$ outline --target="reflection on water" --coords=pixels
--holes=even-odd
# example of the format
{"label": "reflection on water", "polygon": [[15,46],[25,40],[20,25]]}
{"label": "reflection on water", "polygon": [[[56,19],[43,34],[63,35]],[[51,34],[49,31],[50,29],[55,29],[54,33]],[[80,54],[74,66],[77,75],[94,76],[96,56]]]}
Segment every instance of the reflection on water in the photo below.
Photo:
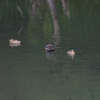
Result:
{"label": "reflection on water", "polygon": [[18,6],[20,5],[17,5],[17,9],[18,9],[21,15],[21,18],[24,19],[23,13],[20,7]]}
{"label": "reflection on water", "polygon": [[[0,28],[0,82],[0,100],[63,100],[61,99],[70,100],[99,100],[100,96],[100,87],[99,89],[100,81],[100,37],[98,33],[100,32],[99,25],[99,8],[99,4],[100,5],[98,0],[94,1],[90,2],[86,2],[86,0],[82,1],[78,1],[68,2],[71,0],[43,0],[41,4],[41,0],[26,0],[27,4],[29,3],[31,7],[27,6],[20,7],[25,17],[26,18],[28,10],[29,18],[28,19],[24,19],[22,25],[21,20],[17,19],[17,15],[12,19],[6,19],[9,18],[17,12],[20,16],[20,13],[15,9],[11,10],[10,7],[14,8],[11,0],[5,1],[1,4],[7,7],[8,11],[14,12],[8,18],[8,12],[1,9],[1,16],[3,11],[3,17],[5,12],[7,16],[5,18],[0,17],[1,21]],[[52,43],[55,47],[55,52],[45,52],[44,49],[47,42]],[[16,38],[22,41],[21,46],[16,44],[9,44],[8,41],[9,38]],[[66,52],[72,48],[75,49],[76,55],[67,55]],[[23,6],[23,0],[21,0],[22,4],[18,4]],[[94,5],[98,2],[98,7]],[[68,15],[66,16],[63,11]],[[89,3],[89,9],[87,6]],[[70,4],[70,9],[68,8]],[[67,16],[70,18],[68,20]],[[4,20],[6,23],[5,25]]]}
{"label": "reflection on water", "polygon": [[21,27],[19,31],[18,30],[18,35],[19,35],[23,28],[23,20],[21,23]]}
{"label": "reflection on water", "polygon": [[54,54],[53,50],[52,52],[47,52],[49,51],[46,52],[45,50],[46,57],[49,59],[53,59]]}
{"label": "reflection on water", "polygon": [[73,61],[75,54],[68,54],[68,56],[72,58]]}
{"label": "reflection on water", "polygon": [[62,0],[62,2],[63,10],[68,17],[69,18],[70,18],[70,14],[69,5],[69,0]]}
{"label": "reflection on water", "polygon": [[56,5],[55,0],[47,0],[50,8],[52,17],[53,18],[54,32],[54,36],[53,34],[54,42],[54,47],[57,48],[58,43],[59,45],[60,39],[60,35],[58,21],[57,16]]}
{"label": "reflection on water", "polygon": [[21,44],[17,43],[11,43],[8,45],[12,47],[15,46],[21,46]]}

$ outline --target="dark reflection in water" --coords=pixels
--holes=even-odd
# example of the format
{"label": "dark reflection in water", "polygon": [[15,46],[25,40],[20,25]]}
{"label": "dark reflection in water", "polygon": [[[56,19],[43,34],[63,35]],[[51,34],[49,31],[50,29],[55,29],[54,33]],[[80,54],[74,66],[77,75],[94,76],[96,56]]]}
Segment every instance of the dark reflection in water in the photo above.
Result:
{"label": "dark reflection in water", "polygon": [[[12,2],[12,0],[6,1],[1,0],[0,3],[1,14],[0,15],[0,74],[0,100],[56,100],[60,100],[64,99],[69,100],[99,100],[100,96],[100,90],[99,86],[100,82],[100,36],[99,32],[100,32],[99,26],[100,26],[99,20],[100,16],[99,12],[100,10],[100,4],[99,0],[91,0],[91,3],[89,0],[79,1],[81,0],[76,1],[68,0],[27,0],[17,1]],[[50,43],[54,45],[55,51],[51,52],[45,52],[44,50],[45,46]],[[17,39],[21,41],[21,45],[13,44],[9,44],[9,39],[12,38]],[[75,55],[67,55],[67,51],[72,49],[76,50],[75,51]],[[23,14],[24,19],[19,19],[23,16],[20,14]]]}
{"label": "dark reflection in water", "polygon": [[49,59],[53,59],[54,52],[45,52],[47,58]]}

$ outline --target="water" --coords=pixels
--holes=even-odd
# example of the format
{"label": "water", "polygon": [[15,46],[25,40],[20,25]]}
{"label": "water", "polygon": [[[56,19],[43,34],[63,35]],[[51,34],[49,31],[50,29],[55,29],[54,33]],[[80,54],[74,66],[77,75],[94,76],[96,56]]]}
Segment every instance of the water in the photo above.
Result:
{"label": "water", "polygon": [[[51,5],[49,0],[46,4],[44,1],[44,8],[37,13],[35,12],[28,17],[24,15],[26,19],[22,20],[20,18],[20,12],[19,15],[16,14],[19,19],[15,18],[7,20],[3,19],[0,24],[0,48],[1,46],[0,53],[0,99],[3,100],[60,100],[64,99],[69,100],[100,100],[100,90],[99,86],[100,82],[100,52],[99,54],[100,48],[99,19],[100,14],[99,13],[100,6],[99,2],[91,2],[89,8],[87,8],[87,5],[83,4],[83,2],[81,6],[76,4],[71,2],[67,2],[65,8],[62,8],[62,4],[60,1],[56,2],[57,7],[55,7],[55,3],[52,4],[53,9],[51,9]],[[43,48],[49,43],[53,44],[55,48],[55,52],[45,52]],[[9,39],[12,38],[17,39],[21,41],[21,45],[19,46],[9,45]],[[72,56],[68,56],[67,51],[73,49],[74,49],[76,55]],[[81,8],[85,5],[85,9]],[[63,4],[65,2],[62,0]]]}

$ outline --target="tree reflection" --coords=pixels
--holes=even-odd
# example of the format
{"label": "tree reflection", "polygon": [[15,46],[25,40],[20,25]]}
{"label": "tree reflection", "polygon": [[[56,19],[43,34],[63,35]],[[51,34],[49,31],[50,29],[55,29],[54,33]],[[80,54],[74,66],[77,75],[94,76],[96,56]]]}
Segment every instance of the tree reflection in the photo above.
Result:
{"label": "tree reflection", "polygon": [[[92,2],[89,1],[91,0],[86,0],[82,1],[78,0],[78,2],[74,1],[73,2],[69,2],[69,0],[20,0],[15,1],[9,0],[5,0],[1,2],[0,3],[0,20],[2,21],[3,18],[5,22],[6,22],[13,19],[17,21],[13,25],[13,26],[19,21],[20,23],[20,16],[24,17],[24,21],[27,21],[27,26],[25,27],[22,27],[26,25],[22,24],[20,29],[18,32],[19,35],[22,29],[23,31],[24,29],[25,28],[25,32],[26,32],[24,37],[28,39],[29,42],[30,40],[30,44],[34,42],[32,41],[36,41],[33,43],[44,44],[44,41],[52,43],[52,40],[56,49],[58,45],[61,41],[60,33],[61,31],[61,27],[58,25],[62,25],[64,26],[62,27],[67,29],[63,31],[65,36],[67,31],[67,33],[70,33],[66,35],[69,36],[76,35],[71,32],[79,33],[80,37],[84,37],[82,36],[87,35],[89,34],[84,34],[79,32],[79,28],[77,29],[76,23],[77,19],[75,19],[76,14],[81,19],[78,14],[80,13],[84,19],[80,20],[78,26],[83,25],[82,28],[85,27],[87,28],[87,25],[90,25],[85,23],[88,21],[86,16],[85,15],[91,16],[92,18],[93,11],[97,12],[95,11],[100,8],[99,7],[95,5],[100,3],[99,0],[92,0]],[[57,12],[62,11],[62,6],[64,13],[69,17],[63,16],[63,13],[59,13]],[[95,35],[95,33],[89,32],[93,34],[89,36]],[[81,3],[84,8],[84,10],[81,6]],[[51,16],[49,12],[49,10],[51,12]],[[41,43],[41,40],[43,40],[43,43]],[[82,15],[83,13],[84,11],[84,16]],[[89,23],[92,22],[91,19]],[[69,8],[69,3],[70,5],[70,9]],[[70,13],[70,11],[71,10],[72,13]],[[58,23],[63,22],[60,24]],[[70,17],[71,15],[72,19]],[[84,24],[80,24],[83,23],[84,22]],[[89,8],[88,6],[89,3]],[[78,9],[81,8],[83,9]],[[70,20],[67,19],[69,18]],[[17,4],[17,8],[16,6]],[[81,22],[82,20],[83,22]],[[95,19],[95,16],[94,17]]]}
{"label": "tree reflection", "polygon": [[18,30],[18,35],[19,35],[23,28],[23,20],[21,23],[21,27],[19,31]]}
{"label": "tree reflection", "polygon": [[57,46],[60,41],[59,27],[58,22],[57,16],[56,5],[55,0],[47,0],[51,11],[51,13],[53,20],[54,30],[54,34],[53,38],[56,39],[54,41],[54,45]]}
{"label": "tree reflection", "polygon": [[70,14],[69,5],[69,0],[62,0],[62,2],[63,10],[68,17],[69,18],[70,18]]}
{"label": "tree reflection", "polygon": [[40,4],[40,0],[30,0],[30,1],[32,4],[32,9],[30,9],[30,14],[31,18],[36,18],[36,17],[38,13],[38,8]]}

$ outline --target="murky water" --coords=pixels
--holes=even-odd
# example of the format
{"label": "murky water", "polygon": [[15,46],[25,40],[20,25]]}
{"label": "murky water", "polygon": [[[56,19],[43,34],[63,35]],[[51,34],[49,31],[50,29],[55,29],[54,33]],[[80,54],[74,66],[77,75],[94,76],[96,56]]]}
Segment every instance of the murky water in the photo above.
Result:
{"label": "murky water", "polygon": [[[35,12],[30,14],[28,19],[24,14],[25,19],[23,20],[14,18],[9,20],[1,19],[0,22],[0,100],[58,100],[100,100],[100,87],[99,89],[100,79],[100,36],[99,32],[100,30],[99,25],[100,27],[99,18],[100,5],[98,0],[95,3],[91,2],[89,8],[85,7],[85,9],[81,8],[85,5],[83,2],[81,6],[74,5],[71,1],[65,3],[64,0],[61,2],[51,2],[53,0],[47,0],[47,2],[43,3],[45,5],[43,9],[39,12],[39,8],[35,8]],[[53,44],[55,51],[51,52],[45,52],[43,48],[49,43]],[[11,38],[17,39],[21,41],[21,45],[9,44],[9,39]],[[74,49],[76,55],[68,55],[66,51]],[[1,2],[2,4],[5,2]],[[18,17],[20,18],[20,14]]]}

